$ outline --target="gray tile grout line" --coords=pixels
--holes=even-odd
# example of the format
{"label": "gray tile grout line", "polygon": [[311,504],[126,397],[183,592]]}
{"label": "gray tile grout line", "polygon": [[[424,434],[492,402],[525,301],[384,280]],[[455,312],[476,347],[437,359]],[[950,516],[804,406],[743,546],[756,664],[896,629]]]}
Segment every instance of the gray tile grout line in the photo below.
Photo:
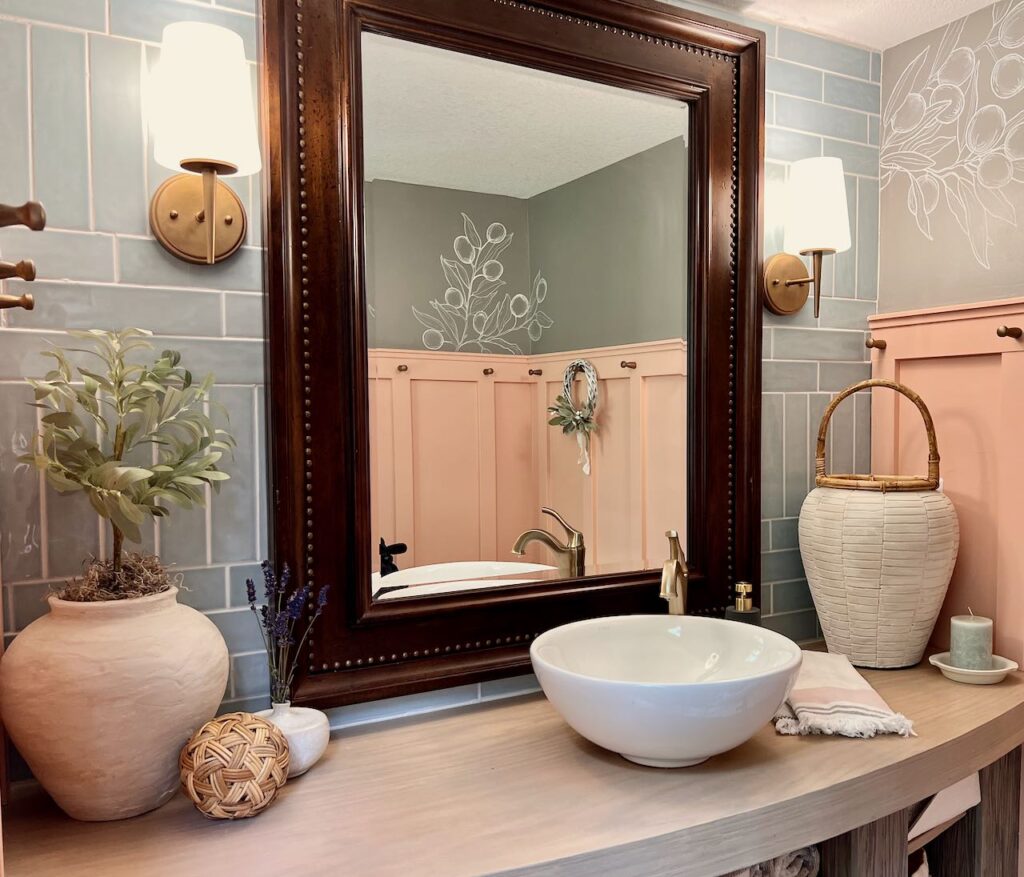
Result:
{"label": "gray tile grout line", "polygon": [[92,102],[92,86],[91,57],[92,39],[90,35],[83,33],[84,53],[85,79],[84,85],[85,89],[84,99],[85,103],[86,139],[86,175],[89,221],[90,231],[96,231],[96,207],[94,177],[94,158],[92,136],[93,121]]}

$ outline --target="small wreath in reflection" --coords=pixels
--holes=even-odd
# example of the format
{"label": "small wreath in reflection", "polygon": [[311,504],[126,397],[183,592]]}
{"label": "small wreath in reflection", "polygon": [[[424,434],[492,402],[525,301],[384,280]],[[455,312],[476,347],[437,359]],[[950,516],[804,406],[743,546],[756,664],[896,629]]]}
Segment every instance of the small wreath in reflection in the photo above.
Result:
{"label": "small wreath in reflection", "polygon": [[[595,368],[589,360],[579,359],[571,362],[565,369],[563,381],[563,391],[548,410],[552,416],[548,425],[561,426],[563,434],[575,434],[579,450],[578,460],[586,476],[591,474],[590,448],[590,436],[597,428],[595,414],[598,404],[598,376]],[[574,382],[577,374],[583,374],[587,382],[586,402],[577,408],[574,397]]]}

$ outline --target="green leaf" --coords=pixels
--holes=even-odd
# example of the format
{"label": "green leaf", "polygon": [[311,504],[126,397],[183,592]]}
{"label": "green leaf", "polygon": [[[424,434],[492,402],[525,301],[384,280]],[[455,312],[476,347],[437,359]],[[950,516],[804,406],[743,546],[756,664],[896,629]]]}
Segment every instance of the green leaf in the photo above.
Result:
{"label": "green leaf", "polygon": [[43,423],[62,429],[70,428],[79,422],[76,417],[72,412],[62,411],[58,411],[47,415],[42,418]]}
{"label": "green leaf", "polygon": [[122,490],[137,482],[145,480],[152,477],[153,473],[147,469],[139,467],[119,467],[114,470],[115,476],[113,483],[113,489]]}

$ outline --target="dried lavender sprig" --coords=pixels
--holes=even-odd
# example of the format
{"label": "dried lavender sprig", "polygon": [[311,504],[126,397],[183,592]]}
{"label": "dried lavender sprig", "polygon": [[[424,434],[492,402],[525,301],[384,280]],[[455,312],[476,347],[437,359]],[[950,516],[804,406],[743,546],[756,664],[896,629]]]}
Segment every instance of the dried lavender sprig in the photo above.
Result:
{"label": "dried lavender sprig", "polygon": [[[311,585],[307,583],[289,595],[291,572],[287,564],[283,565],[280,576],[276,575],[269,561],[264,561],[262,565],[267,603],[260,607],[259,619],[266,648],[271,681],[272,697],[276,703],[288,698],[297,668],[294,658],[301,650],[314,624],[327,602],[328,586],[323,586],[317,594],[314,611],[295,649],[295,628],[312,593]],[[251,609],[255,611],[255,584],[247,580],[247,593]]]}

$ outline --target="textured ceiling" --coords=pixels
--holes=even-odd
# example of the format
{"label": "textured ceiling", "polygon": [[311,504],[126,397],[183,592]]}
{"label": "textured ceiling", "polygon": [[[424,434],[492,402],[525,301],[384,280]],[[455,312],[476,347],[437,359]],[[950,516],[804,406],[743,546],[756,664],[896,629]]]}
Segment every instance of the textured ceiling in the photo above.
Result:
{"label": "textured ceiling", "polygon": [[688,111],[683,103],[367,33],[363,36],[364,177],[528,198],[688,133]]}
{"label": "textured ceiling", "polygon": [[756,18],[779,23],[877,50],[884,50],[990,5],[992,0],[703,0],[709,7],[716,6]]}

